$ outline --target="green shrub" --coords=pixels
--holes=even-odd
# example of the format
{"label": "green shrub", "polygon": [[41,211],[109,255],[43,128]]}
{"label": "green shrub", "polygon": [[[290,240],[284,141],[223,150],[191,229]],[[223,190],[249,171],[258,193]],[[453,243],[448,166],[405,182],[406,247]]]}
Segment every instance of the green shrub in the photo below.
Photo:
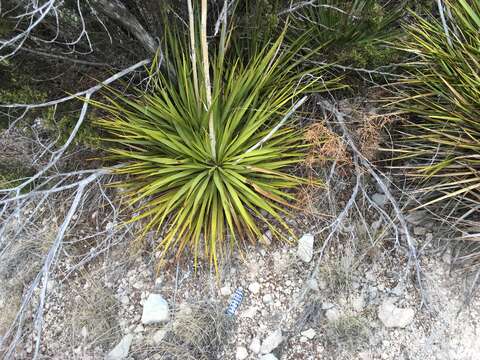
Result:
{"label": "green shrub", "polygon": [[[378,58],[383,56],[385,45],[381,46],[382,41],[391,40],[399,34],[397,23],[402,14],[403,6],[398,6],[386,8],[376,0],[355,0],[351,1],[339,0],[322,0],[313,5],[303,7],[296,13],[292,15],[291,20],[293,24],[290,37],[295,38],[306,32],[310,32],[309,49],[316,49],[320,47],[319,55],[331,61],[335,61],[345,65],[360,67],[371,67],[377,65],[385,65],[389,63],[381,63]],[[326,48],[321,46],[327,44]],[[392,49],[387,51],[391,53]]]}
{"label": "green shrub", "polygon": [[[137,206],[138,214],[131,221],[148,218],[143,235],[152,229],[163,236],[158,248],[164,256],[174,250],[178,256],[188,249],[194,254],[195,265],[200,252],[204,252],[215,266],[226,244],[233,246],[240,240],[254,243],[261,239],[262,224],[268,227],[276,237],[287,238],[291,231],[283,218],[293,197],[291,190],[303,183],[303,179],[290,174],[288,169],[303,161],[305,146],[302,135],[291,116],[284,124],[280,123],[300,96],[318,87],[324,90],[340,87],[336,79],[316,82],[297,69],[302,60],[295,57],[299,44],[292,45],[288,48],[282,46],[283,35],[279,37],[271,47],[260,51],[246,63],[240,58],[225,55],[226,39],[230,37],[225,28],[214,53],[206,57],[211,65],[202,60],[201,37],[196,30],[194,52],[196,60],[192,62],[187,39],[179,34],[167,36],[166,44],[170,67],[166,74],[152,72],[148,91],[140,90],[132,98],[115,92],[108,104],[96,104],[111,114],[97,123],[112,136],[104,140],[110,142],[111,156],[122,164],[115,172],[124,176],[119,185],[130,198],[130,204]],[[323,68],[309,69],[310,74],[319,76],[325,73]],[[204,71],[206,65],[212,78],[210,87]]]}
{"label": "green shrub", "polygon": [[447,36],[441,21],[433,16],[426,18],[415,16],[416,22],[405,27],[410,37],[402,44],[402,49],[414,55],[416,60],[410,68],[410,78],[401,85],[398,103],[402,110],[412,113],[412,118],[400,128],[398,141],[395,150],[399,158],[408,160],[411,165],[407,167],[411,176],[415,177],[423,186],[419,191],[427,196],[422,206],[438,205],[441,209],[450,201],[456,202],[459,210],[467,211],[478,206],[480,195],[480,13],[480,0],[466,1],[447,0],[444,4],[450,8],[452,16],[448,21],[449,36]]}
{"label": "green shrub", "polygon": [[[63,111],[54,116],[51,112],[44,112],[45,126],[46,128],[58,135],[58,144],[64,144],[71,134],[78,120],[78,111],[70,115],[70,112]],[[78,145],[85,146],[92,149],[97,149],[101,147],[101,140],[100,142],[101,133],[96,125],[94,125],[95,119],[95,115],[87,114],[82,125],[79,129],[73,141],[73,144]]]}
{"label": "green shrub", "polygon": [[[45,91],[37,88],[31,84],[31,79],[20,70],[15,62],[10,60],[5,60],[0,63],[0,104],[8,104],[17,103],[30,104],[43,102],[47,99],[47,95]],[[40,116],[45,112],[42,110],[30,110],[26,117],[32,123],[35,117],[36,116]],[[6,116],[0,116],[0,130],[9,127],[9,118]],[[18,116],[22,115],[24,109],[17,109],[9,111],[9,114],[12,118],[10,120],[14,119]]]}
{"label": "green shrub", "polygon": [[0,188],[12,188],[18,185],[29,177],[35,174],[35,170],[19,161],[14,160],[10,159],[4,159],[0,156]]}
{"label": "green shrub", "polygon": [[[5,60],[0,66],[0,83],[5,84],[0,90],[0,104],[10,104],[14,103],[27,104],[33,104],[45,102],[49,97],[45,87],[34,83],[31,79],[32,74],[28,73],[23,64],[12,61]],[[78,119],[78,109],[71,105],[78,105],[78,103],[71,102],[66,104],[62,104],[56,108],[51,107],[34,109],[30,110],[23,119],[27,125],[31,125],[36,118],[41,118],[43,125],[47,130],[55,133],[56,138],[58,134],[58,143],[63,144],[69,137]],[[95,148],[99,148],[99,135],[98,128],[92,125],[94,115],[89,112],[73,143]],[[24,108],[20,108],[10,111],[11,120],[23,114]],[[9,121],[8,117],[4,116],[0,118],[0,129],[6,129],[9,125]]]}

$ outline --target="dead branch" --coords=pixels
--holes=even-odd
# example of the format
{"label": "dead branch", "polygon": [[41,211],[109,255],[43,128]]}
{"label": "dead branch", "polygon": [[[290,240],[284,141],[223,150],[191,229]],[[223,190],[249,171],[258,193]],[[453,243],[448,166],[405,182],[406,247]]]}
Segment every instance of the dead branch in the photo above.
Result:
{"label": "dead branch", "polygon": [[350,133],[345,123],[345,119],[346,115],[340,112],[337,107],[326,100],[319,102],[322,107],[333,114],[336,118],[343,132],[345,139],[352,150],[359,158],[361,164],[375,180],[385,194],[393,209],[396,215],[396,217],[405,235],[408,251],[409,266],[413,265],[415,269],[417,282],[419,286],[422,300],[421,301],[421,305],[426,305],[425,290],[423,286],[421,265],[420,264],[419,257],[414,240],[410,233],[403,213],[394,197],[383,179],[384,175],[378,172],[369,161],[359,150]]}
{"label": "dead branch", "polygon": [[91,4],[96,7],[104,14],[118,23],[123,27],[132,33],[132,34],[150,54],[155,54],[158,49],[158,43],[145,29],[135,16],[134,17],[121,2],[117,0],[90,0]]}

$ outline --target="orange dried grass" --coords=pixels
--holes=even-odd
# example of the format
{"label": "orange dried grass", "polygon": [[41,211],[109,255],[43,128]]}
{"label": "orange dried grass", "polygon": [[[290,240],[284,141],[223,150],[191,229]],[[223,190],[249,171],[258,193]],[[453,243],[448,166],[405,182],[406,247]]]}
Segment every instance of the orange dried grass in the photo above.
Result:
{"label": "orange dried grass", "polygon": [[369,113],[361,113],[361,126],[356,130],[360,150],[363,156],[370,161],[373,161],[377,159],[380,145],[383,140],[382,136],[382,132],[385,126],[386,125],[392,122],[392,117],[387,115],[381,115]]}
{"label": "orange dried grass", "polygon": [[351,159],[346,146],[343,142],[340,136],[329,129],[323,124],[325,123],[319,121],[309,126],[305,133],[305,140],[311,144],[310,150],[305,159],[305,164],[310,167],[324,163],[328,161],[336,161],[341,164],[351,164]]}

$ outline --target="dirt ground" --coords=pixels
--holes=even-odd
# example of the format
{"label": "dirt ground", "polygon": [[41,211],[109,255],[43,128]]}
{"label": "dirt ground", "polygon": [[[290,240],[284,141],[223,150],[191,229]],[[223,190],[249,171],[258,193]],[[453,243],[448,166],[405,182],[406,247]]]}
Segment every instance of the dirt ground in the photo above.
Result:
{"label": "dirt ground", "polygon": [[[132,251],[125,243],[115,247],[110,254],[64,281],[60,271],[49,284],[50,297],[46,307],[42,351],[44,359],[102,359],[126,334],[134,335],[127,359],[168,359],[158,354],[166,333],[177,320],[200,304],[213,304],[222,313],[214,321],[227,322],[223,313],[235,289],[244,288],[244,298],[227,330],[206,358],[229,359],[260,359],[264,341],[272,332],[280,332],[282,341],[270,351],[279,359],[411,359],[453,359],[480,359],[480,299],[475,298],[467,308],[464,303],[464,277],[460,274],[450,274],[449,253],[426,252],[420,261],[422,280],[418,283],[413,270],[406,272],[406,258],[400,250],[388,247],[389,236],[383,235],[380,240],[370,243],[353,232],[353,236],[336,243],[325,251],[320,262],[322,238],[315,235],[313,260],[306,262],[299,258],[296,246],[272,244],[270,248],[249,247],[231,259],[218,278],[207,268],[194,269],[187,265],[166,267],[157,274],[155,256],[125,256]],[[158,293],[167,300],[172,316],[169,324],[145,325],[141,322],[143,304],[150,293]],[[381,318],[381,307],[390,302],[397,308],[415,315],[399,327],[388,327]],[[15,356],[19,359],[30,359],[34,346],[33,338],[29,338]],[[417,237],[420,243],[435,236],[431,229],[415,226],[415,232],[424,234]],[[207,323],[197,330],[203,332],[217,324]],[[4,298],[0,304],[4,311],[9,300]],[[67,272],[69,263],[58,266]],[[400,313],[393,318],[404,316]]]}

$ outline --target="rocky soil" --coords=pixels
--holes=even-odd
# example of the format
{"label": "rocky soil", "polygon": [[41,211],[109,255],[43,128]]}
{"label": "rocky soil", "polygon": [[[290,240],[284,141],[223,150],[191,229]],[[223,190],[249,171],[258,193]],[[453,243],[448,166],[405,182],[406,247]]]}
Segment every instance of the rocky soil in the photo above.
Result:
{"label": "rocky soil", "polygon": [[[321,263],[317,261],[322,238],[306,233],[297,246],[279,245],[267,249],[250,247],[229,262],[229,266],[221,270],[221,278],[217,278],[207,269],[194,270],[185,265],[167,268],[156,274],[155,259],[141,256],[129,257],[126,248],[119,246],[107,258],[64,282],[60,273],[49,284],[50,300],[46,307],[44,339],[41,349],[45,359],[174,359],[189,358],[237,360],[252,359],[272,360],[277,359],[408,359],[412,360],[445,359],[480,359],[480,299],[475,299],[468,308],[463,305],[462,276],[449,273],[449,255],[438,256],[426,255],[421,258],[422,277],[421,288],[413,273],[405,272],[407,259],[399,252],[382,247],[370,251],[367,258],[360,261],[350,242],[333,247],[325,254]],[[232,317],[228,317],[224,312],[235,291],[242,288],[243,300]],[[31,337],[17,353],[17,359],[30,359],[34,345]],[[430,239],[435,235],[426,227],[411,224],[418,239]],[[69,264],[62,264],[66,272]],[[182,355],[172,356],[175,351]]]}

